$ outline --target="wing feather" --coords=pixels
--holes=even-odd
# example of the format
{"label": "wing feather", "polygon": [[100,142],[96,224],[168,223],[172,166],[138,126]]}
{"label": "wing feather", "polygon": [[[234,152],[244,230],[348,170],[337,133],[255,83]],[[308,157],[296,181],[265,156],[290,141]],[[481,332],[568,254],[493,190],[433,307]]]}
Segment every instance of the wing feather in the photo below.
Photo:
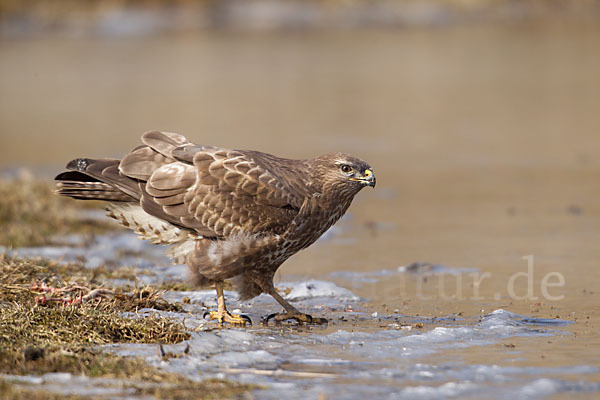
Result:
{"label": "wing feather", "polygon": [[143,143],[155,150],[157,152],[169,157],[172,157],[171,153],[175,148],[191,143],[183,136],[175,133],[154,131],[150,131],[143,134],[141,139]]}
{"label": "wing feather", "polygon": [[148,146],[141,146],[124,156],[119,165],[120,172],[130,177],[141,180],[148,180],[154,171],[162,166],[169,161],[169,158]]}
{"label": "wing feather", "polygon": [[152,131],[142,135],[142,145],[135,148],[118,163],[113,160],[97,167],[101,171],[92,171],[104,182],[104,173],[114,179],[119,176],[127,178],[127,184],[134,188],[125,193],[135,193],[144,211],[180,227],[195,231],[205,237],[223,237],[242,234],[276,234],[284,232],[299,210],[305,197],[310,190],[302,179],[296,177],[306,167],[305,161],[284,159],[254,151],[235,150],[191,144],[185,137],[172,133]]}
{"label": "wing feather", "polygon": [[142,144],[124,156],[122,160],[110,159],[93,160],[87,159],[75,159],[66,167],[69,171],[59,176],[61,193],[82,198],[100,198],[112,201],[139,203],[144,212],[178,227],[193,231],[204,237],[225,237],[246,234],[266,235],[283,233],[297,214],[310,189],[302,178],[302,171],[306,169],[306,162],[301,160],[287,160],[259,152],[226,149],[192,144],[183,136],[172,133],[152,131],[142,135]]}
{"label": "wing feather", "polygon": [[[295,186],[285,181],[278,169],[279,165],[283,166],[292,160],[278,159],[263,153],[221,149],[210,147],[198,146],[188,147],[172,152],[180,159],[192,159],[198,175],[198,179],[194,198],[186,202],[194,216],[218,236],[243,232],[252,233],[280,232],[285,229],[301,205],[304,193]],[[261,163],[261,158],[270,158],[269,163]],[[190,151],[197,152],[191,157]]]}

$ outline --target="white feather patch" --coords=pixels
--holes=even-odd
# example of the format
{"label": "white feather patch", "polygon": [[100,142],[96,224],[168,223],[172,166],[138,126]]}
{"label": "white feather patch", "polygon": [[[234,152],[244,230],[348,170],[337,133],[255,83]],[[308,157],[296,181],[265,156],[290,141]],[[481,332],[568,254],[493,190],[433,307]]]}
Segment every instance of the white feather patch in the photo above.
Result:
{"label": "white feather patch", "polygon": [[189,235],[187,240],[184,240],[171,246],[166,252],[167,256],[171,258],[174,262],[178,264],[182,264],[186,262],[186,258],[189,253],[193,251],[197,240],[201,238],[201,235],[195,238]]}
{"label": "white feather patch", "polygon": [[203,237],[182,229],[168,222],[153,216],[145,212],[140,205],[127,203],[110,203],[107,208],[107,215],[116,220],[124,226],[132,230],[139,235],[141,239],[147,240],[154,244],[174,245],[167,251],[167,255],[177,263],[181,263],[185,262],[185,256],[193,249],[196,240],[200,239]]}

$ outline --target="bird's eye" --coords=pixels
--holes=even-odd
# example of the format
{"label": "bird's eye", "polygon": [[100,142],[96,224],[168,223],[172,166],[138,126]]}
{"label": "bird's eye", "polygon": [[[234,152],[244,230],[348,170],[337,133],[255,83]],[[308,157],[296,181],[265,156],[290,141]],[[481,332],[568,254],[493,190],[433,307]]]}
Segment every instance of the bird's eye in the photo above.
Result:
{"label": "bird's eye", "polygon": [[353,170],[351,166],[344,164],[343,166],[342,164],[340,168],[342,172],[347,174],[348,173],[352,172],[352,170]]}

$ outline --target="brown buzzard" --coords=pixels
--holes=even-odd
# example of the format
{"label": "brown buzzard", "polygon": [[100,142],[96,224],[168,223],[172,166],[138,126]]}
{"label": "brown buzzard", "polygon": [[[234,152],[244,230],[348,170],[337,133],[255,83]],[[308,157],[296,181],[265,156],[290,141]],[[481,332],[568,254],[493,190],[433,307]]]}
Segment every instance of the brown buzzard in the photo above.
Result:
{"label": "brown buzzard", "polygon": [[292,318],[299,322],[325,322],[301,313],[278,294],[273,285],[273,276],[283,262],[298,251],[312,244],[345,213],[355,195],[365,186],[375,187],[375,177],[368,163],[347,154],[334,153],[307,160],[285,159],[257,151],[235,150],[193,144],[180,134],[152,131],[141,136],[143,144],[135,148],[121,159],[98,159],[78,158],[68,163],[67,170],[56,177],[58,194],[80,199],[108,200],[108,215],[153,243],[171,245],[168,253],[176,262],[188,264],[195,284],[215,284],[219,309],[209,315],[220,322],[245,323],[250,318],[231,314],[227,311],[223,294],[223,280],[232,279],[242,299],[250,299],[264,292],[274,297],[287,312],[268,316],[277,322]]}

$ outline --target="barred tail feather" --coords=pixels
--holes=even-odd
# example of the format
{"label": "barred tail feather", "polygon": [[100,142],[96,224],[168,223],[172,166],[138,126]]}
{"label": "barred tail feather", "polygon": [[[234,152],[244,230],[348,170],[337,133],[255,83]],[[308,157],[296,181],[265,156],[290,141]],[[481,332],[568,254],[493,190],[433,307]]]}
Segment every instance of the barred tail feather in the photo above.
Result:
{"label": "barred tail feather", "polygon": [[[122,201],[126,202],[137,201],[130,190],[124,189],[112,181],[110,176],[105,179],[103,175],[96,173],[95,168],[109,166],[115,168],[118,164],[118,160],[103,160],[77,159],[71,161],[66,167],[72,170],[62,172],[54,178],[57,182],[56,189],[57,194],[71,197],[76,199],[89,200]],[[130,179],[124,176],[123,181]],[[81,168],[81,170],[73,170],[76,168]]]}
{"label": "barred tail feather", "polygon": [[195,232],[181,227],[169,222],[168,217],[164,219],[152,215],[145,210],[140,202],[144,190],[138,179],[121,174],[119,170],[119,160],[111,159],[97,159],[79,158],[69,162],[67,166],[68,171],[63,172],[56,176],[56,194],[84,200],[101,200],[108,201],[107,215],[116,220],[122,225],[132,230],[142,238],[156,244],[172,245],[166,254],[177,263],[184,263],[188,252],[194,248],[196,241],[202,237]]}
{"label": "barred tail feather", "polygon": [[62,181],[56,184],[56,194],[67,196],[77,199],[88,200],[123,201],[130,201],[133,199],[121,191],[108,184],[100,182],[86,182],[66,181]]}

